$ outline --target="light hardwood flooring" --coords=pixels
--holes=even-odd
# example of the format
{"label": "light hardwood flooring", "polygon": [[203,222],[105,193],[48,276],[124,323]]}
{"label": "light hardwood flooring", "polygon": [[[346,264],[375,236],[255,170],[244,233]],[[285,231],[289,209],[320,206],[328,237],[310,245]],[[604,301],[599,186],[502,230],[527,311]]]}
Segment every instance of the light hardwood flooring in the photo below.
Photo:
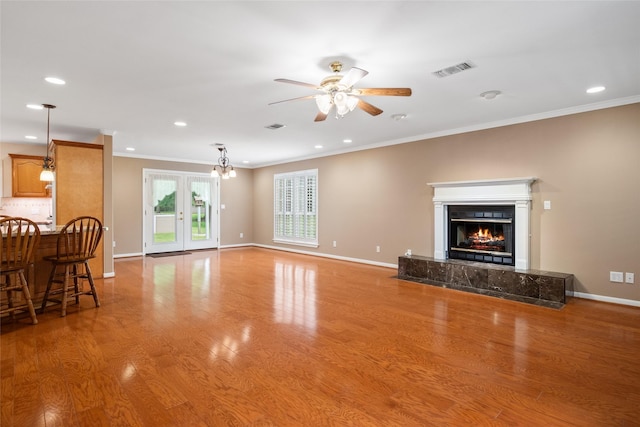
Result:
{"label": "light hardwood flooring", "polygon": [[451,426],[629,426],[640,425],[640,308],[572,298],[561,311],[397,280],[393,269],[257,248],[235,248],[162,258],[129,258],[115,261],[116,278],[96,280],[102,306],[95,309],[91,297],[84,297],[79,305],[69,305],[67,317],[61,318],[57,307],[38,315],[39,325],[31,325],[26,317],[13,322],[3,318],[1,336],[1,427],[49,426]]}

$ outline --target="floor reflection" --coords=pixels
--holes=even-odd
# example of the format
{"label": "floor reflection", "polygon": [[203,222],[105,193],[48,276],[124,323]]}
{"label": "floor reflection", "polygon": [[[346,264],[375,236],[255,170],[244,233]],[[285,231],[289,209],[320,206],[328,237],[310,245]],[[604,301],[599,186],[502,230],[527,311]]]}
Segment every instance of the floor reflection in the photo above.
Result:
{"label": "floor reflection", "polygon": [[317,322],[316,311],[316,273],[315,269],[310,269],[304,266],[276,262],[274,268],[275,283],[274,284],[274,321],[277,323],[282,323],[302,326],[311,331],[315,331]]}
{"label": "floor reflection", "polygon": [[161,313],[164,306],[165,310],[167,305],[175,306],[175,286],[177,279],[176,265],[172,263],[166,263],[164,264],[158,264],[153,266],[153,300],[154,308]]}
{"label": "floor reflection", "polygon": [[242,330],[239,337],[231,335],[225,335],[221,340],[217,340],[213,342],[209,350],[209,358],[212,362],[218,359],[223,359],[228,361],[232,361],[238,353],[240,349],[240,345],[248,343],[251,338],[251,325],[245,325]]}

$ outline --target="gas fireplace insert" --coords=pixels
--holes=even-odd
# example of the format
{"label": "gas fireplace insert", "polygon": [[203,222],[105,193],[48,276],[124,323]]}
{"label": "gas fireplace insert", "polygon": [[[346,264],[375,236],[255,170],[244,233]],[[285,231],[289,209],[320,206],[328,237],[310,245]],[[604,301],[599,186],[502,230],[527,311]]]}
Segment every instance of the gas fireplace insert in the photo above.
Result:
{"label": "gas fireplace insert", "polygon": [[498,205],[489,206],[463,205],[465,206],[449,205],[448,210],[449,240],[448,257],[450,258],[507,265],[514,265],[515,256],[514,251],[515,244],[514,227],[515,207]]}

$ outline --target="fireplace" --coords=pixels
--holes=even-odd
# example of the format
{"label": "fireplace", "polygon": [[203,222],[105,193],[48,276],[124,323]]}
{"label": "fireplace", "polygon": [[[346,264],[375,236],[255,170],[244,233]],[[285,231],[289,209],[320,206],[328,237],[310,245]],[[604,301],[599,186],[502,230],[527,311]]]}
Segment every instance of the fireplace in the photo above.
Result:
{"label": "fireplace", "polygon": [[448,241],[448,258],[508,265],[514,265],[514,248],[515,236],[513,231],[515,211],[515,206],[483,205],[450,205],[448,211],[449,236]]}
{"label": "fireplace", "polygon": [[440,287],[449,288],[555,308],[561,308],[573,291],[573,274],[534,270],[530,268],[530,248],[531,184],[537,179],[533,177],[429,183],[434,189],[434,257],[407,254],[398,257],[398,278]]}
{"label": "fireplace", "polygon": [[[445,260],[452,258],[470,260],[473,253],[473,260],[513,266],[517,269],[525,270],[530,268],[530,235],[531,185],[537,178],[531,177],[519,178],[429,183],[434,189],[434,260]],[[460,211],[462,221],[450,221],[452,212]],[[463,237],[478,232],[477,242],[466,242],[474,236]],[[494,233],[504,239],[504,249],[500,246],[499,238]],[[492,236],[490,240],[486,235],[489,231]],[[481,243],[490,243],[483,248]],[[473,230],[474,222],[477,229]]]}

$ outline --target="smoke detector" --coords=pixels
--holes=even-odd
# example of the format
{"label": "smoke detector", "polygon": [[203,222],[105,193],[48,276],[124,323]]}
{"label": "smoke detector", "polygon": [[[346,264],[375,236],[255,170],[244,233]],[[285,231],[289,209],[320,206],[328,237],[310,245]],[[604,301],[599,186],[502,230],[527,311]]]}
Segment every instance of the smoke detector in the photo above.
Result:
{"label": "smoke detector", "polygon": [[502,93],[498,90],[489,90],[491,91],[487,91],[480,94],[480,98],[481,97],[487,100],[491,100],[495,98]]}

